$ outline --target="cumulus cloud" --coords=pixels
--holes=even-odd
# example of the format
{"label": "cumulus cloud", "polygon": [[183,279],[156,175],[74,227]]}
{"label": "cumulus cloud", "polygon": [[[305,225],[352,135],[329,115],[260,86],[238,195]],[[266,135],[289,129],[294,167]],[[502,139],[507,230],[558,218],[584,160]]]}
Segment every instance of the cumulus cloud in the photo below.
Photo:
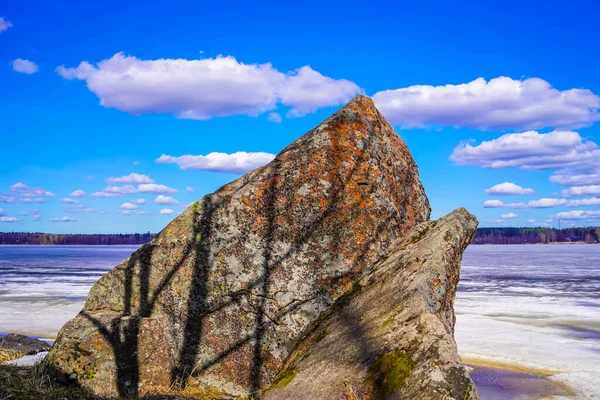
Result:
{"label": "cumulus cloud", "polygon": [[174,210],[168,208],[164,208],[160,210],[160,214],[163,215],[169,215],[174,213]]}
{"label": "cumulus cloud", "polygon": [[528,223],[532,224],[536,222],[536,220],[534,219],[530,219],[529,218]]}
{"label": "cumulus cloud", "polygon": [[0,33],[4,32],[13,26],[11,22],[5,19],[5,17],[0,17]]}
{"label": "cumulus cloud", "polygon": [[0,196],[0,203],[14,204],[15,203],[43,203],[43,198],[32,198],[22,197],[4,196]]}
{"label": "cumulus cloud", "polygon": [[157,204],[161,204],[165,205],[170,204],[178,204],[179,202],[175,199],[169,196],[160,195],[156,197],[154,201]]}
{"label": "cumulus cloud", "polygon": [[526,170],[535,171],[564,168],[575,168],[579,169],[595,165],[600,158],[600,149],[594,142],[583,139],[577,132],[569,131],[555,131],[548,133],[540,133],[534,131],[506,134],[490,141],[485,141],[478,145],[473,145],[464,142],[454,149],[449,159],[459,164],[479,165],[485,168],[497,169],[510,168],[518,168]]}
{"label": "cumulus cloud", "polygon": [[82,190],[77,190],[73,192],[68,196],[72,198],[74,197],[76,198],[78,197],[82,197],[86,196],[86,193]]}
{"label": "cumulus cloud", "polygon": [[528,207],[531,208],[550,208],[554,207],[565,206],[567,205],[567,201],[563,199],[547,198],[542,198],[538,200],[533,200],[528,202]]}
{"label": "cumulus cloud", "polygon": [[76,205],[63,208],[65,212],[70,213],[91,213],[102,214],[106,214],[106,211],[101,209],[96,209],[82,205],[83,204],[78,204]]}
{"label": "cumulus cloud", "polygon": [[75,204],[80,202],[76,200],[68,197],[66,198],[64,198],[60,201],[64,203],[68,203]]}
{"label": "cumulus cloud", "polygon": [[517,218],[518,216],[518,214],[512,213],[508,213],[500,216],[500,218],[493,221],[493,222],[498,223],[506,222],[506,221]]}
{"label": "cumulus cloud", "polygon": [[155,193],[153,194],[162,193],[173,193],[177,192],[177,190],[160,184],[140,184],[137,188],[137,192],[140,193]]}
{"label": "cumulus cloud", "polygon": [[11,191],[17,195],[23,197],[28,197],[49,196],[55,196],[55,194],[40,187],[34,188],[30,187],[22,182],[18,182],[10,187]]}
{"label": "cumulus cloud", "polygon": [[586,220],[584,219],[593,220],[600,219],[600,211],[593,211],[573,210],[575,211],[561,212],[556,215],[557,218],[565,220]]}
{"label": "cumulus cloud", "polygon": [[30,212],[30,216],[31,215],[33,221],[39,221],[41,218],[43,214],[42,213],[39,209],[35,209]]}
{"label": "cumulus cloud", "polygon": [[188,186],[187,185],[186,190],[189,194],[190,193],[194,192],[194,189],[192,187]]}
{"label": "cumulus cloud", "polygon": [[150,183],[145,184],[139,184],[137,187],[133,185],[117,186],[110,186],[106,187],[103,191],[99,192],[95,192],[90,195],[93,197],[100,197],[109,198],[132,194],[147,193],[157,194],[160,193],[174,193],[178,190],[160,184]]}
{"label": "cumulus cloud", "polygon": [[50,221],[53,222],[74,222],[77,220],[68,216],[63,216],[65,217],[57,218],[51,218]]}
{"label": "cumulus cloud", "polygon": [[354,83],[344,79],[337,80],[325,76],[308,66],[304,66],[296,71],[289,73],[280,86],[277,91],[282,104],[293,107],[286,115],[294,117],[299,117],[314,112],[318,109],[334,105],[344,104],[353,97],[363,91]]}
{"label": "cumulus cloud", "polygon": [[532,200],[527,203],[504,203],[499,200],[489,200],[484,202],[484,208],[503,208],[512,209],[535,208],[573,207],[600,206],[600,197],[592,197],[588,198],[575,200],[569,200],[562,198],[561,199],[555,198],[543,198],[536,200]]}
{"label": "cumulus cloud", "polygon": [[392,90],[379,91],[372,97],[379,110],[393,124],[398,124],[404,127],[443,126],[466,127],[480,129],[536,129],[546,127],[572,128],[590,125],[599,119],[600,97],[586,89],[572,89],[560,91],[554,88],[547,82],[538,78],[515,80],[508,77],[498,77],[487,82],[483,77],[464,84],[436,86],[418,85]]}
{"label": "cumulus cloud", "polygon": [[524,188],[511,182],[506,182],[499,184],[495,185],[489,189],[486,189],[485,192],[488,195],[526,195],[535,193],[534,189],[528,188]]}
{"label": "cumulus cloud", "polygon": [[599,167],[585,172],[579,171],[575,171],[566,169],[555,172],[549,179],[551,182],[566,186],[579,186],[600,184],[600,160],[598,160]]}
{"label": "cumulus cloud", "polygon": [[141,198],[139,199],[133,200],[130,202],[137,204],[145,204],[146,200]]}
{"label": "cumulus cloud", "polygon": [[124,209],[126,210],[122,210],[120,213],[120,214],[125,215],[132,215],[132,212],[130,210]]}
{"label": "cumulus cloud", "polygon": [[600,195],[600,185],[589,185],[585,186],[574,186],[560,192],[563,197],[581,196],[584,195]]}
{"label": "cumulus cloud", "polygon": [[183,170],[191,169],[242,174],[264,165],[273,160],[276,156],[270,153],[258,152],[238,152],[230,154],[217,152],[213,152],[206,155],[194,155],[172,156],[163,154],[155,161],[159,163],[170,163],[177,164]]}
{"label": "cumulus cloud", "polygon": [[507,204],[499,200],[488,200],[484,202],[484,208],[501,208],[520,209],[525,208],[528,206],[526,204],[522,203],[511,203]]}
{"label": "cumulus cloud", "polygon": [[125,176],[117,177],[110,177],[106,179],[107,183],[115,184],[132,183],[153,183],[154,181],[149,176],[135,173],[130,174]]}
{"label": "cumulus cloud", "polygon": [[120,193],[109,192],[105,192],[103,191],[101,192],[95,192],[91,194],[91,197],[108,198],[118,197],[124,195]]}
{"label": "cumulus cloud", "polygon": [[130,210],[139,208],[138,207],[138,206],[129,202],[127,202],[122,204],[121,204],[120,208],[123,209]]}
{"label": "cumulus cloud", "polygon": [[272,122],[279,123],[283,122],[282,121],[282,119],[281,115],[275,112],[273,112],[268,115],[268,120]]}
{"label": "cumulus cloud", "polygon": [[18,58],[17,58],[10,63],[14,71],[21,73],[29,74],[33,74],[37,72],[38,72],[39,69],[37,65],[33,62],[29,60]]}
{"label": "cumulus cloud", "polygon": [[6,217],[2,216],[4,217],[0,217],[0,222],[1,222],[9,223],[18,222],[18,219],[15,217]]}
{"label": "cumulus cloud", "polygon": [[361,91],[357,85],[347,80],[329,78],[307,66],[287,73],[282,73],[269,64],[244,64],[230,56],[192,60],[175,59],[144,60],[119,53],[94,65],[86,61],[82,62],[75,68],[58,67],[56,71],[65,79],[77,79],[86,81],[88,89],[99,97],[101,105],[137,115],[148,113],[168,113],[184,119],[208,119],[215,117],[246,114],[254,116],[276,108],[278,103],[291,107],[290,113],[296,116],[311,112],[319,108],[343,104]]}

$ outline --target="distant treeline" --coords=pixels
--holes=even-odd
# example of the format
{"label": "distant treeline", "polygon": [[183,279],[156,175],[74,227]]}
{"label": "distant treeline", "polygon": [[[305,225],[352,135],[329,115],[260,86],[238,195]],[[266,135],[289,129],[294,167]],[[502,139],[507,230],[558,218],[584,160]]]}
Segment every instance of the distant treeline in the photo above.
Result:
{"label": "distant treeline", "polygon": [[119,234],[56,234],[15,232],[5,233],[0,232],[0,244],[19,244],[42,245],[130,245],[143,244],[151,240],[155,234],[147,233]]}
{"label": "distant treeline", "polygon": [[520,244],[566,242],[596,243],[600,242],[600,228],[596,227],[588,228],[570,228],[560,229],[546,228],[479,228],[472,244]]}
{"label": "distant treeline", "polygon": [[[590,228],[568,228],[564,229],[542,228],[479,228],[472,244],[515,244],[565,242],[579,242],[596,243],[600,242],[600,228],[592,227]],[[150,233],[116,234],[54,234],[18,232],[0,233],[0,244],[61,245],[130,245],[143,244],[151,240],[155,235]]]}

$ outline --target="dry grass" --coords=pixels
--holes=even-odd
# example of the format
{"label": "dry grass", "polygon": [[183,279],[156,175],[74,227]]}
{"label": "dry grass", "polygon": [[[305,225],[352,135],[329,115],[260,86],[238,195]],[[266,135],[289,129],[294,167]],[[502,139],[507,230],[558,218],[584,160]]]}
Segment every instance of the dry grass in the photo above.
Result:
{"label": "dry grass", "polygon": [[[46,373],[42,365],[38,364],[33,367],[24,367],[4,365],[0,365],[0,400],[105,400],[91,395],[83,389],[76,386],[67,386],[53,382]],[[190,387],[184,388],[173,387],[168,393],[157,395],[146,395],[139,399],[154,400],[204,400],[229,399],[230,397],[216,391]],[[132,400],[132,398],[114,398],[110,400]]]}
{"label": "dry grass", "polygon": [[24,355],[23,354],[13,350],[11,350],[0,348],[0,364],[5,363],[3,362],[9,361],[20,358]]}

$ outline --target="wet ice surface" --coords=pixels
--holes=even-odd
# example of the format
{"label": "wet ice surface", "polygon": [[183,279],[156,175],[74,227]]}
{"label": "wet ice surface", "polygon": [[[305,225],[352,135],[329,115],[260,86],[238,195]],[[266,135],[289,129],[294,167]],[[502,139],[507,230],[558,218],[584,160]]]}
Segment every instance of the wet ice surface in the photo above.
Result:
{"label": "wet ice surface", "polygon": [[90,288],[96,280],[138,248],[138,246],[0,246],[0,332],[19,333],[43,337],[54,337],[65,322],[72,318],[81,310]]}
{"label": "wet ice surface", "polygon": [[455,307],[457,315],[456,338],[461,356],[467,360],[506,364],[555,374],[550,378],[580,390],[578,397],[600,398],[600,389],[596,382],[600,382],[600,245],[512,245],[490,246],[469,246],[464,255],[460,281]]}

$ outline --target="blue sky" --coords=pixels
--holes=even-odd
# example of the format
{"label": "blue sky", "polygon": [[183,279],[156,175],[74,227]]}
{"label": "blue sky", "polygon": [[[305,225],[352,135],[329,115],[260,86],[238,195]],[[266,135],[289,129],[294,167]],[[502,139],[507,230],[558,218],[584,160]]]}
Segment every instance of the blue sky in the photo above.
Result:
{"label": "blue sky", "polygon": [[63,233],[157,232],[187,205],[253,167],[263,163],[359,92],[370,96],[408,145],[419,166],[435,219],[462,205],[478,216],[482,226],[515,226],[564,225],[599,225],[600,217],[600,122],[600,81],[597,73],[600,55],[596,21],[600,8],[594,1],[552,2],[398,2],[394,4],[308,1],[292,4],[278,2],[236,3],[110,1],[94,2],[26,1],[0,2],[0,231],[37,231]]}

